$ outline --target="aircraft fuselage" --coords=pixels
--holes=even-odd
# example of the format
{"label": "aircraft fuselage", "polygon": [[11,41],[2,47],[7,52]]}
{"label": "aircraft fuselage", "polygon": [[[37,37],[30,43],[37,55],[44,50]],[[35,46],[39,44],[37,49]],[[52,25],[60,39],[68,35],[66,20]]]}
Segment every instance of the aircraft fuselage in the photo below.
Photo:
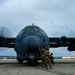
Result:
{"label": "aircraft fuselage", "polygon": [[[29,25],[31,26],[28,26],[22,29],[17,36],[15,42],[15,50],[17,54],[17,58],[18,60],[22,60],[22,61],[26,59],[40,59],[40,50],[39,52],[38,48],[46,48],[44,47],[49,48],[49,39],[47,35],[42,29],[37,26]],[[30,57],[31,56],[33,57]]]}

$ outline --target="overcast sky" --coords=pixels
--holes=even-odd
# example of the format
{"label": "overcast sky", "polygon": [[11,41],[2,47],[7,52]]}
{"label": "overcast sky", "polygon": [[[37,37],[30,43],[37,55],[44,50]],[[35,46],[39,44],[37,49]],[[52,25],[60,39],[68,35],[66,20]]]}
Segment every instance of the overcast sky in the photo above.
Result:
{"label": "overcast sky", "polygon": [[[60,37],[66,35],[64,36],[71,37],[75,37],[75,0],[0,0],[0,27],[2,27],[3,26],[8,28],[11,32],[14,38],[15,37],[16,37],[20,30],[25,27],[32,24],[33,22],[36,25],[40,27],[46,32],[49,37],[58,37],[58,36]],[[70,52],[66,49],[68,48],[57,48],[53,49],[50,49],[50,51],[54,53],[54,56],[64,56],[68,55],[71,56],[75,56],[75,50],[74,52]],[[0,48],[1,52],[0,50],[0,55],[16,55],[15,51],[12,49],[6,49],[8,48],[4,49]],[[9,34],[9,32],[6,33]]]}

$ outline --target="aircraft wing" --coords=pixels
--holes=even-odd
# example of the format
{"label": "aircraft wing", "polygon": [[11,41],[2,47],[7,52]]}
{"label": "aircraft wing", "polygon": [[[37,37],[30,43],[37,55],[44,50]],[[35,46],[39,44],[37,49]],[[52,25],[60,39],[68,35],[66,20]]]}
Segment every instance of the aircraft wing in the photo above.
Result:
{"label": "aircraft wing", "polygon": [[50,44],[50,48],[63,47],[68,47],[69,52],[70,51],[74,51],[75,49],[75,38],[71,37],[67,37],[63,36],[64,37],[51,37],[49,38]]}
{"label": "aircraft wing", "polygon": [[3,47],[14,48],[15,42],[15,38],[10,38],[0,37],[0,47]]}

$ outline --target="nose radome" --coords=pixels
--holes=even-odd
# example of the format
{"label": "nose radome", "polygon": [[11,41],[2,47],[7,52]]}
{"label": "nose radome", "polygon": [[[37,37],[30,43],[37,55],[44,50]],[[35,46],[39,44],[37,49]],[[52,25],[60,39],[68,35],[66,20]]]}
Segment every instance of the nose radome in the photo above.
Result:
{"label": "nose radome", "polygon": [[27,49],[31,49],[32,50],[36,49],[40,46],[41,42],[40,44],[40,38],[35,36],[29,36],[25,38],[24,41],[27,48]]}
{"label": "nose radome", "polygon": [[30,49],[33,49],[37,47],[38,46],[37,41],[38,40],[33,37],[29,37],[31,38],[28,38],[27,45]]}

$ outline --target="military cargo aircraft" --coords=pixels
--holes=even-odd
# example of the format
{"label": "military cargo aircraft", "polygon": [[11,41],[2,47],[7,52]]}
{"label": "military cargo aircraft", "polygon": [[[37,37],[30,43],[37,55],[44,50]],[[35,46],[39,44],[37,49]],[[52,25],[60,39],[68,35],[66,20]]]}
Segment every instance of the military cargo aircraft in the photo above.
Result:
{"label": "military cargo aircraft", "polygon": [[75,38],[67,37],[64,36],[60,37],[48,37],[44,30],[43,30],[39,27],[35,25],[31,25],[27,26],[21,30],[15,38],[5,37],[4,38],[1,34],[0,39],[0,47],[14,48],[14,49],[16,52],[17,56],[17,60],[19,63],[23,63],[24,60],[27,60],[29,64],[33,59],[33,62],[36,63],[36,61],[41,59],[41,54],[39,48],[48,48],[49,49],[50,48],[63,47],[67,46],[69,51],[74,51],[75,49]]}

